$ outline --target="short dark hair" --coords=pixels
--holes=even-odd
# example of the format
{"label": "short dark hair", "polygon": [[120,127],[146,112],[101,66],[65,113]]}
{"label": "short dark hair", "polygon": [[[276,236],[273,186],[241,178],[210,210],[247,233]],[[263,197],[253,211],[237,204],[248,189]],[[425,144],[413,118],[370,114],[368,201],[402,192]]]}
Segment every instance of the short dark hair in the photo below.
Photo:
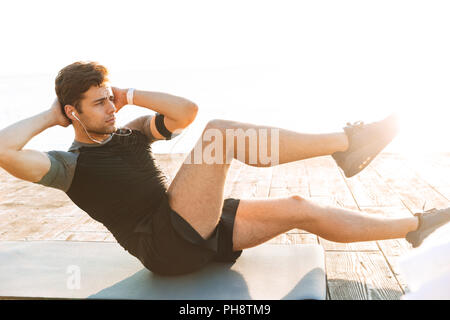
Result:
{"label": "short dark hair", "polygon": [[61,106],[62,112],[71,122],[64,109],[65,105],[73,105],[78,112],[81,113],[81,100],[85,98],[84,93],[89,90],[93,86],[100,86],[106,82],[108,82],[108,69],[96,62],[86,61],[78,61],[67,66],[60,70],[55,80],[55,89],[57,97]]}

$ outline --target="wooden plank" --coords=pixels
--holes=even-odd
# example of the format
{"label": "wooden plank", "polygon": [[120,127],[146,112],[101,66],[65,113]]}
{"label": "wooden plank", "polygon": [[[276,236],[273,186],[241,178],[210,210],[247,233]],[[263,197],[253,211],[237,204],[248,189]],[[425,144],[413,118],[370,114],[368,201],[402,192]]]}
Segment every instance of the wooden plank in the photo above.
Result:
{"label": "wooden plank", "polygon": [[306,169],[304,162],[300,161],[293,162],[279,165],[273,167],[273,174],[270,193],[269,192],[269,197],[273,197],[288,196],[294,194],[299,194],[305,197],[309,196],[309,184]]}
{"label": "wooden plank", "polygon": [[[381,161],[385,166],[389,167],[389,158],[385,157],[381,157],[362,172],[357,177],[359,188],[355,184],[353,179],[347,179],[347,183],[352,191],[359,206],[366,212],[394,218],[408,217],[412,215],[404,205],[399,196],[380,176],[374,168],[380,168]],[[405,239],[393,239],[374,242],[384,255],[386,261],[402,289],[406,290],[406,282],[399,272],[398,263],[399,256],[410,250],[410,246]],[[391,248],[397,248],[392,251]]]}
{"label": "wooden plank", "polygon": [[363,252],[374,251],[379,251],[379,249],[375,241],[354,242],[352,243],[340,243],[327,240],[321,237],[318,237],[319,241],[319,242],[324,248],[327,252],[330,251],[344,251],[348,252],[355,251]]}
{"label": "wooden plank", "polygon": [[433,157],[427,156],[425,155],[421,157],[414,157],[408,158],[402,157],[404,164],[412,169],[416,174],[420,176],[429,183],[434,186],[441,186],[450,187],[450,164],[445,163],[445,158],[439,157],[439,155],[433,155]]}
{"label": "wooden plank", "polygon": [[267,198],[269,193],[272,177],[272,173],[273,167],[259,167],[249,166],[242,163],[242,168],[237,176],[235,177],[233,182],[231,182],[233,185],[230,193],[232,197],[243,198]]}
{"label": "wooden plank", "polygon": [[275,244],[284,244],[288,245],[293,244],[318,244],[318,240],[316,235],[309,233],[284,233],[268,241],[268,243]]}
{"label": "wooden plank", "polygon": [[391,270],[404,292],[408,291],[408,285],[406,280],[404,276],[400,271],[399,264],[399,260],[408,253],[412,250],[411,245],[404,239],[392,239],[390,240],[381,240],[377,241],[378,246],[385,257],[391,269]]}
{"label": "wooden plank", "polygon": [[448,200],[450,200],[450,161],[448,161],[449,156],[443,157],[442,154],[434,154],[430,155],[424,155],[420,157],[413,157],[404,159],[405,165],[409,167],[419,176],[425,181],[436,191],[446,198]]}
{"label": "wooden plank", "polygon": [[176,174],[186,158],[187,154],[181,153],[177,153],[175,154],[154,154],[155,162],[156,164],[166,177],[168,185],[169,186]]}
{"label": "wooden plank", "polygon": [[76,226],[82,225],[88,221],[93,221],[90,217],[85,214],[81,217],[47,217],[39,215],[29,218],[25,216],[20,217],[3,228],[0,236],[0,240],[10,240],[14,241],[25,240],[49,240],[57,238],[58,234],[70,228],[75,225]]}
{"label": "wooden plank", "polygon": [[385,182],[390,187],[392,191],[397,193],[406,207],[413,213],[422,211],[423,205],[426,204],[426,209],[434,207],[440,208],[443,207],[448,207],[450,204],[448,200],[439,193],[432,189],[429,184],[420,177],[413,171],[409,167],[404,165],[404,162],[399,155],[392,154],[383,155],[382,159],[376,159],[373,161],[375,164],[375,169],[378,174]]}
{"label": "wooden plank", "polygon": [[450,187],[436,187],[435,190],[445,197],[445,198],[449,200],[450,198]]}
{"label": "wooden plank", "polygon": [[359,209],[342,176],[339,172],[337,166],[332,158],[327,156],[328,157],[316,157],[318,158],[304,160],[309,184],[310,197],[314,197],[327,196],[332,198],[334,203],[338,206],[356,210]]}
{"label": "wooden plank", "polygon": [[43,226],[39,221],[37,216],[29,218],[30,213],[24,214],[17,215],[17,218],[9,221],[7,225],[2,226],[1,235],[0,233],[1,240],[23,240],[40,232],[44,231]]}
{"label": "wooden plank", "polygon": [[75,241],[90,241],[113,242],[117,242],[113,237],[112,240],[106,240],[111,238],[108,236],[112,235],[108,232],[85,232],[65,231],[58,234],[58,236],[54,239],[50,239],[52,240]]}
{"label": "wooden plank", "polygon": [[404,293],[398,284],[386,262],[380,252],[327,252],[326,257],[326,263],[327,277],[330,299],[334,300],[398,300]]}
{"label": "wooden plank", "polygon": [[57,218],[51,217],[53,218],[44,218],[36,225],[40,225],[40,228],[34,232],[27,234],[24,239],[28,241],[41,240],[50,240],[57,239],[59,234],[71,226],[75,224],[80,224],[79,219],[72,217],[69,218],[65,217],[61,218]]}
{"label": "wooden plank", "polygon": [[236,191],[240,188],[238,186],[241,172],[245,169],[245,165],[238,161],[233,160],[230,165],[227,175],[224,188],[224,198],[239,198],[242,196]]}
{"label": "wooden plank", "polygon": [[345,180],[359,208],[368,207],[401,207],[404,205],[398,195],[391,191],[389,187],[380,177],[374,169],[372,165],[370,165],[357,175],[351,178],[346,178]]}

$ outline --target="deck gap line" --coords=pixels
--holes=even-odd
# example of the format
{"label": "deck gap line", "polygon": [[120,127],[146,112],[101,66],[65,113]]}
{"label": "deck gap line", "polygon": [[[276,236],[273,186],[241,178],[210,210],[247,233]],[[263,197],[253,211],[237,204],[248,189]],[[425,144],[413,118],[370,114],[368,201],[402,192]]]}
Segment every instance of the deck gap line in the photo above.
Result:
{"label": "deck gap line", "polygon": [[388,189],[398,197],[400,201],[407,210],[413,215],[414,215],[413,209],[409,207],[402,198],[397,191],[392,188],[389,183],[388,183],[384,180],[382,176],[374,166],[374,172],[378,175],[381,180],[388,188]]}
{"label": "deck gap line", "polygon": [[393,269],[393,268],[390,263],[389,260],[386,255],[383,251],[378,241],[376,241],[376,244],[379,249],[379,250],[382,254],[389,268],[389,269],[394,277],[403,294],[405,294],[405,291]]}
{"label": "deck gap line", "polygon": [[347,180],[346,179],[341,171],[342,170],[337,169],[341,177],[344,181],[345,185],[346,185],[348,190],[352,196],[353,199],[359,211],[362,211],[360,206],[355,197],[351,189],[348,184]]}

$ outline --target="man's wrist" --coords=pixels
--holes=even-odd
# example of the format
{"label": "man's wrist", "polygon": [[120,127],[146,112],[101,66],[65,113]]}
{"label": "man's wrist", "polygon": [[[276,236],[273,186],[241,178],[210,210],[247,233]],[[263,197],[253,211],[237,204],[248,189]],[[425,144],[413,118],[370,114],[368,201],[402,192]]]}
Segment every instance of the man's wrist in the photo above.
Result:
{"label": "man's wrist", "polygon": [[134,97],[135,89],[133,88],[129,88],[127,91],[126,96],[127,100],[127,104],[132,105],[134,104]]}
{"label": "man's wrist", "polygon": [[48,109],[42,113],[43,118],[45,119],[46,127],[49,128],[60,124],[59,121],[58,115],[55,109]]}

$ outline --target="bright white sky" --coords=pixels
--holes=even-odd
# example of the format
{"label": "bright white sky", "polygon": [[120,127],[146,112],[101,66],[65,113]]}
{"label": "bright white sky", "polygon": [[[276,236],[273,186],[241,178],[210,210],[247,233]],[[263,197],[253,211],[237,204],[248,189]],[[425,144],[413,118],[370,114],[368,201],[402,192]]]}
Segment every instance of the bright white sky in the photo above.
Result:
{"label": "bright white sky", "polygon": [[[450,48],[448,39],[450,28],[449,15],[450,4],[446,1],[251,1],[215,1],[207,0],[175,1],[116,1],[112,0],[40,1],[1,1],[0,10],[0,25],[2,32],[2,58],[0,66],[1,73],[20,72],[48,72],[75,60],[96,58],[117,70],[122,69],[149,67],[178,67],[229,66],[255,64],[290,64],[305,67],[306,62],[315,65],[318,77],[334,78],[338,70],[347,73],[364,78],[367,71],[378,77],[389,71],[394,77],[401,72],[407,72],[411,77],[424,75],[433,68],[443,69],[449,67],[448,53]],[[316,63],[320,59],[322,65],[319,69]]]}
{"label": "bright white sky", "polygon": [[[367,118],[384,115],[391,111],[398,111],[404,119],[407,137],[403,136],[403,144],[413,150],[415,145],[438,144],[441,150],[449,151],[447,122],[448,118],[450,74],[450,3],[446,1],[260,1],[223,1],[201,0],[179,1],[96,1],[79,0],[75,1],[18,1],[1,1],[0,11],[1,49],[0,54],[0,75],[44,73],[55,73],[64,66],[77,60],[96,60],[109,67],[112,72],[171,68],[199,70],[210,68],[240,67],[245,68],[272,68],[282,70],[277,89],[285,88],[296,95],[303,106],[322,109],[325,116],[332,118],[347,107],[353,112],[364,105]],[[270,94],[265,87],[261,94]]]}

